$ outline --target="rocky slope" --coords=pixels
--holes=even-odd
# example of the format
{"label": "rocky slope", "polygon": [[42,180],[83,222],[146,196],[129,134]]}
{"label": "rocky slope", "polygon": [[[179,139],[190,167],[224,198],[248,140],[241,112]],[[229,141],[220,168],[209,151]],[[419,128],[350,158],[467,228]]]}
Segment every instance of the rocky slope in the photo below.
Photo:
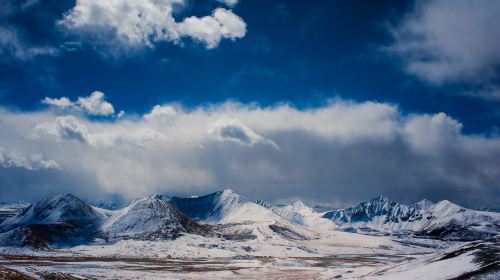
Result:
{"label": "rocky slope", "polygon": [[323,217],[331,220],[345,229],[351,228],[356,230],[367,231],[372,230],[389,233],[411,233],[416,235],[456,240],[472,240],[486,238],[494,236],[500,232],[500,214],[496,213],[471,210],[457,205],[445,200],[434,204],[428,201],[422,201],[412,206],[405,205],[391,201],[387,198],[381,196],[346,209],[341,209],[330,211],[324,214]]}

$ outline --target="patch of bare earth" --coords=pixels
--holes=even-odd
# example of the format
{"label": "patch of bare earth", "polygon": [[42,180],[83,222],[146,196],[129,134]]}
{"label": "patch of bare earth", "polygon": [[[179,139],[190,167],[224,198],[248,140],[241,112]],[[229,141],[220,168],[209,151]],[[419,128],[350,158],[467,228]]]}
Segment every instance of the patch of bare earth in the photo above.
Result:
{"label": "patch of bare earth", "polygon": [[35,278],[31,277],[16,270],[4,267],[5,266],[0,266],[0,279],[9,280],[35,280]]}

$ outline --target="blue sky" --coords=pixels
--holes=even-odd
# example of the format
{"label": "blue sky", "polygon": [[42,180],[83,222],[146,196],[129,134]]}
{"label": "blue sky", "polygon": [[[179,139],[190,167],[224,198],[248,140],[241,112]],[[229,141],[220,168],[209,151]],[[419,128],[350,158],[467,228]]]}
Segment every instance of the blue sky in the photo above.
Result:
{"label": "blue sky", "polygon": [[[498,53],[500,33],[492,27],[499,23],[495,15],[500,9],[498,2],[483,0],[474,5],[467,1],[319,1],[194,1],[152,1],[114,0],[106,7],[93,0],[66,1],[5,1],[0,1],[0,104],[12,120],[6,127],[20,121],[20,115],[42,115],[48,124],[54,118],[71,116],[86,124],[85,130],[96,132],[99,126],[114,124],[121,128],[144,119],[155,105],[169,106],[166,115],[194,115],[201,110],[207,116],[215,111],[228,118],[223,123],[237,133],[230,141],[253,147],[257,142],[287,150],[271,136],[286,139],[282,128],[252,127],[247,124],[266,120],[233,118],[244,111],[267,110],[277,113],[284,106],[299,113],[319,114],[323,109],[356,110],[368,104],[384,107],[398,127],[410,127],[413,120],[427,117],[432,125],[443,122],[460,136],[494,143],[488,153],[498,153],[496,141],[500,124],[500,57]],[[432,173],[428,182],[419,182],[415,192],[405,197],[395,186],[406,183],[403,178],[389,184],[394,187],[372,189],[369,195],[383,192],[406,201],[425,196],[441,200],[466,185],[464,178],[444,183],[432,177],[444,163],[460,157],[460,166],[469,166],[470,180],[479,186],[472,191],[481,193],[472,201],[466,199],[466,192],[462,195],[452,194],[455,199],[470,205],[490,204],[498,202],[498,173],[493,166],[498,162],[474,150],[477,143],[466,153],[437,151],[446,154],[431,164],[423,160],[420,167]],[[271,200],[281,198],[277,190],[269,194],[224,174],[228,169],[206,171],[208,179],[185,186],[177,181],[166,187],[157,180],[139,180],[145,191],[123,191],[101,178],[87,179],[102,192],[119,193],[130,196],[156,191],[184,193],[217,188],[221,184],[241,185],[240,191],[249,195],[260,195]],[[2,131],[4,155],[42,154],[46,158],[58,157],[50,149],[65,149],[61,143],[14,145],[10,131],[6,128]],[[291,189],[290,197],[305,197],[299,189],[311,184],[321,185],[315,195],[305,198],[320,201],[324,194],[332,195],[340,190],[329,186],[353,181],[360,174],[341,179],[326,176],[322,182],[311,181],[314,173],[296,175],[304,180]],[[331,152],[330,147],[339,143],[323,143],[324,147],[306,137],[300,142],[289,145],[306,145],[302,159],[312,160],[312,143]],[[60,166],[60,172],[55,175],[27,173],[31,176],[45,176],[48,187],[57,176],[67,177],[64,166]],[[3,191],[8,181],[12,189],[22,183],[12,175],[3,174]],[[227,166],[231,160],[248,161],[248,154],[234,151],[233,155],[223,162]],[[258,184],[284,184],[288,181],[276,175],[277,183],[266,176]],[[189,156],[202,170],[203,160],[210,164],[209,156]],[[389,152],[396,158],[411,157],[405,149],[396,154],[398,147]],[[338,200],[359,200],[363,197],[346,192]],[[78,137],[79,141],[99,146],[97,138]],[[220,129],[214,139],[224,142],[227,130]],[[64,106],[43,99],[58,100],[64,96],[70,102]],[[354,150],[374,147],[374,143],[364,146],[353,140]],[[351,122],[332,112],[331,121]],[[458,169],[450,166],[443,176],[452,177]],[[61,187],[46,188],[47,194],[69,189]],[[78,101],[96,91],[102,92],[93,99]],[[487,174],[477,173],[485,165],[494,170]],[[348,161],[357,162],[357,154],[347,154]],[[435,185],[447,185],[442,192],[432,190]],[[108,101],[113,112],[100,111]],[[365,166],[375,181],[381,179],[383,173],[371,174]],[[80,174],[81,168],[72,165],[71,172]],[[299,126],[285,133],[292,133],[305,127]],[[48,149],[41,152],[27,146]],[[383,160],[374,155],[374,164]],[[328,122],[328,118],[310,122]],[[329,161],[317,160],[317,166]],[[190,161],[179,157],[178,162]],[[240,109],[226,109],[234,105]],[[117,117],[121,110],[126,115]],[[368,116],[381,118],[378,114]]]}
{"label": "blue sky", "polygon": [[[24,62],[10,61],[0,65],[1,78],[0,83],[2,104],[31,111],[40,107],[40,100],[47,96],[57,97],[61,96],[78,97],[95,90],[103,91],[117,105],[127,111],[146,112],[155,104],[175,101],[190,106],[233,99],[243,102],[257,102],[265,106],[280,102],[290,102],[299,108],[322,105],[327,98],[338,97],[360,101],[369,100],[398,104],[404,111],[433,113],[444,111],[464,122],[466,131],[487,133],[498,124],[498,102],[462,95],[463,85],[431,85],[402,71],[402,62],[393,54],[383,51],[383,47],[391,44],[392,39],[385,25],[398,23],[415,5],[410,1],[379,1],[373,4],[362,1],[317,1],[305,4],[301,1],[242,1],[232,8],[247,23],[247,33],[242,39],[222,41],[216,48],[207,50],[204,45],[186,38],[181,46],[168,43],[159,43],[152,47],[143,47],[121,54],[102,54],[105,50],[97,50],[99,43],[87,42],[73,51],[63,51],[55,57],[37,57]],[[28,44],[57,46],[69,42],[80,43],[81,38],[66,34],[55,23],[74,5],[74,1],[42,1],[5,17],[3,23],[18,27]],[[215,1],[192,1],[177,14],[179,18],[185,15],[205,15],[221,4]]]}

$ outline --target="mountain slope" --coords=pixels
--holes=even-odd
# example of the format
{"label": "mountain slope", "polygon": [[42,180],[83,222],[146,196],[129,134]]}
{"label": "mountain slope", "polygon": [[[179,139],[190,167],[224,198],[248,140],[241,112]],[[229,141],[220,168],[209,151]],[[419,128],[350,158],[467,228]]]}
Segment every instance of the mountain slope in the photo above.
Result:
{"label": "mountain slope", "polygon": [[14,216],[20,213],[26,208],[30,206],[30,204],[28,203],[21,202],[17,202],[15,203],[0,203],[0,224],[6,219]]}
{"label": "mountain slope", "polygon": [[429,209],[423,211],[422,216],[422,223],[417,224],[413,229],[417,235],[430,236],[444,239],[467,240],[475,240],[489,238],[494,236],[500,233],[500,213],[480,211],[473,210],[465,208],[445,200],[443,200],[430,207]]}
{"label": "mountain slope", "polygon": [[162,239],[168,239],[177,237],[184,233],[190,233],[206,235],[210,234],[209,227],[201,225],[192,220],[169,203],[157,196],[153,196],[134,201],[122,209],[113,212],[112,216],[105,222],[101,228],[102,232],[109,237],[118,238]]}
{"label": "mountain slope", "polygon": [[301,201],[297,201],[291,204],[285,205],[274,205],[261,201],[257,201],[258,204],[271,210],[276,214],[281,216],[293,223],[317,229],[321,228],[324,229],[334,229],[334,224],[327,219],[323,218],[323,213],[319,213],[312,208],[308,206]]}
{"label": "mountain slope", "polygon": [[210,236],[214,235],[209,226],[200,225],[185,215],[170,204],[156,196],[135,200],[122,209],[112,211],[91,206],[80,199],[70,194],[66,194],[39,202],[27,208],[19,214],[4,221],[0,226],[0,245],[13,246],[22,246],[27,245],[40,248],[52,246],[63,246],[80,244],[92,241],[97,237],[118,239],[122,238],[129,239],[146,239],[150,240],[175,238],[185,233],[190,233]]}
{"label": "mountain slope", "polygon": [[349,208],[335,210],[325,213],[323,217],[332,220],[337,224],[344,227],[351,227],[360,230],[372,230],[395,233],[410,232],[418,235],[435,237],[443,239],[471,240],[490,237],[500,232],[500,214],[496,213],[476,211],[461,207],[448,201],[442,201],[436,204],[431,204],[425,201],[417,203],[417,207],[422,208],[422,210],[417,208],[393,202],[384,197],[378,197],[366,202],[364,202]]}
{"label": "mountain slope", "polygon": [[0,224],[0,243],[7,244],[25,244],[37,247],[45,247],[49,244],[77,243],[86,240],[96,232],[100,223],[105,217],[104,215],[78,198],[70,194],[65,194],[49,199],[44,200],[30,206],[17,215],[7,219]]}
{"label": "mountain slope", "polygon": [[219,222],[236,209],[242,205],[251,201],[246,198],[237,194],[230,189],[227,189],[203,196],[186,198],[174,197],[167,200],[173,205],[188,216],[197,221],[202,221],[206,223],[215,223]]}
{"label": "mountain slope", "polygon": [[244,197],[237,194],[231,190],[226,189],[211,194],[199,197],[181,198],[175,197],[168,200],[172,204],[191,218],[201,222],[213,224],[218,224],[217,228],[227,239],[264,239],[278,237],[289,239],[306,239],[311,238],[315,235],[307,230],[297,225],[292,224],[291,222],[267,208],[255,203]]}

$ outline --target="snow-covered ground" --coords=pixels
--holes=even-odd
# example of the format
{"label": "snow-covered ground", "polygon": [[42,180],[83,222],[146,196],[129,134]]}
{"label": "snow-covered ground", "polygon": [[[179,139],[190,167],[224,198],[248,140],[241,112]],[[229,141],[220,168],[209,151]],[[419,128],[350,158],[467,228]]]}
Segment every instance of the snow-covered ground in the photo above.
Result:
{"label": "snow-covered ground", "polygon": [[187,234],[171,241],[153,241],[121,240],[113,244],[107,244],[97,241],[91,244],[48,251],[39,251],[23,248],[5,247],[0,249],[0,265],[36,277],[48,272],[67,273],[75,276],[102,279],[229,279],[233,278],[286,279],[329,279],[342,276],[342,279],[447,279],[478,268],[479,265],[474,262],[474,249],[456,257],[438,261],[444,253],[461,248],[469,243],[413,239],[394,239],[390,237],[370,236],[360,234],[334,231],[320,239],[302,240],[289,240],[281,238],[269,238],[238,241],[204,237],[197,235]]}

